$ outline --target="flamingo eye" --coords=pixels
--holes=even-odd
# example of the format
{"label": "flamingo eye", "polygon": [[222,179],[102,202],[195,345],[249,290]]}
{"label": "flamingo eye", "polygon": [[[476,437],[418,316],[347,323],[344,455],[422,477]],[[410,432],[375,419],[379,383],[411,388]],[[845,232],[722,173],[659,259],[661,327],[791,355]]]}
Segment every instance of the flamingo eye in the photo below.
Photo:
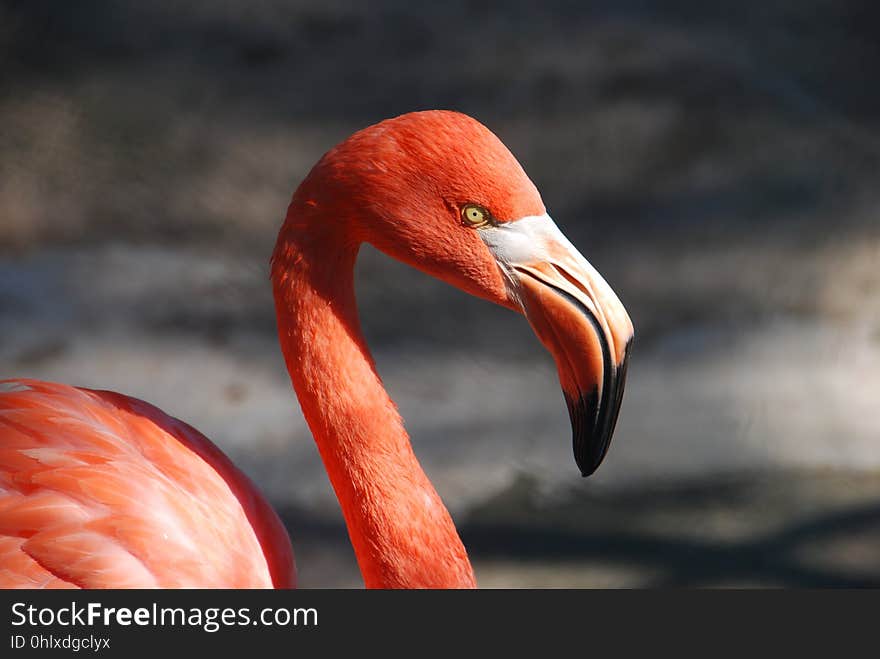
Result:
{"label": "flamingo eye", "polygon": [[475,204],[467,204],[461,208],[461,215],[462,221],[465,225],[473,227],[482,227],[492,222],[490,213],[484,208]]}

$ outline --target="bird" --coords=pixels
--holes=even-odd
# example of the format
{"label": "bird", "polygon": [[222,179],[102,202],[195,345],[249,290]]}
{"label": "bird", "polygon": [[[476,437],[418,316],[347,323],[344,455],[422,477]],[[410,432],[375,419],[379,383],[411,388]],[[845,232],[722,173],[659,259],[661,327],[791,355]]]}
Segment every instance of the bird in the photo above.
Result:
{"label": "bird", "polygon": [[[448,110],[427,110],[389,118],[354,133],[324,154],[295,190],[277,239],[269,266],[281,350],[296,395],[339,503],[366,588],[476,588],[474,570],[450,515],[414,453],[398,409],[383,385],[361,329],[354,291],[354,268],[359,249],[366,242],[389,256],[478,297],[521,313],[552,355],[571,422],[574,459],[583,477],[592,474],[606,456],[621,405],[634,326],[618,296],[551,219],[536,187],[513,154],[492,131],[471,116]],[[144,401],[114,392],[20,378],[0,380],[0,588],[295,588],[296,565],[288,531],[257,486],[199,431]]]}

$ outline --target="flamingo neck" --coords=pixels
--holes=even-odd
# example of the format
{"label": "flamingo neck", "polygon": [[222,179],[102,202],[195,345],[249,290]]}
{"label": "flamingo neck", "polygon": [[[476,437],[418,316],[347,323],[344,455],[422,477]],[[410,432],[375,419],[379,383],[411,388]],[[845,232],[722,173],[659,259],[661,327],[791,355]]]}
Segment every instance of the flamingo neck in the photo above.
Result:
{"label": "flamingo neck", "polygon": [[418,462],[398,411],[381,383],[360,328],[354,293],[354,267],[359,245],[321,230],[295,231],[286,226],[279,238],[273,258],[273,280],[280,341],[290,377],[344,515],[350,538],[367,588],[447,588],[476,586],[472,568],[448,512]]}

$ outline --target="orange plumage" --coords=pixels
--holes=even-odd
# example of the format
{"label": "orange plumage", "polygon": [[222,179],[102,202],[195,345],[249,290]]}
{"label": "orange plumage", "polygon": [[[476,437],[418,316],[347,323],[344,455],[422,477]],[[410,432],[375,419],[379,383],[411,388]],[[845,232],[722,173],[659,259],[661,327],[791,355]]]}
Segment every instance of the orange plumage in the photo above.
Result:
{"label": "orange plumage", "polygon": [[[473,587],[476,581],[467,554],[447,510],[416,459],[397,409],[382,385],[360,329],[354,294],[354,265],[360,243],[369,242],[390,255],[477,296],[524,313],[555,358],[572,420],[575,458],[585,476],[605,457],[619,407],[632,324],[614,293],[553,224],[534,185],[497,137],[476,121],[461,114],[435,111],[404,115],[360,131],[327,153],[295,192],[273,254],[271,270],[280,342],[291,380],[341,506],[367,587]],[[294,587],[294,556],[283,525],[255,486],[204,435],[148,404],[119,394],[26,380],[0,381],[0,587]],[[486,211],[487,222],[470,225],[463,210],[474,203]]]}
{"label": "orange plumage", "polygon": [[295,586],[295,575],[289,539],[279,519],[247,478],[202,434],[145,402],[117,394],[28,380],[0,381],[0,587],[238,587],[247,588]]}

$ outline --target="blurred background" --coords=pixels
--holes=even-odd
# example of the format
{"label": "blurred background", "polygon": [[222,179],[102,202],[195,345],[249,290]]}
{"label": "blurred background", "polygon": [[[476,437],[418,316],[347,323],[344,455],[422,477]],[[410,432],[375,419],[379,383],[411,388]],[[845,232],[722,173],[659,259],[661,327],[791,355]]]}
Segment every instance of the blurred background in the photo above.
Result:
{"label": "blurred background", "polygon": [[569,423],[553,364],[520,316],[469,297],[364,247],[357,271],[359,307],[381,374],[402,411],[419,457],[460,528],[482,586],[880,586],[880,84],[880,5],[869,0],[605,1],[482,2],[192,1],[0,1],[0,376],[28,376],[116,390],[150,401],[204,431],[264,489],[289,526],[303,587],[361,587],[342,518],[281,362],[268,279],[268,258],[291,193],[320,155],[357,128],[416,109],[451,108],[471,114],[494,130],[523,163],[561,228],[614,287],[633,317],[637,332],[620,423],[608,457],[596,476],[582,480],[572,460]]}

